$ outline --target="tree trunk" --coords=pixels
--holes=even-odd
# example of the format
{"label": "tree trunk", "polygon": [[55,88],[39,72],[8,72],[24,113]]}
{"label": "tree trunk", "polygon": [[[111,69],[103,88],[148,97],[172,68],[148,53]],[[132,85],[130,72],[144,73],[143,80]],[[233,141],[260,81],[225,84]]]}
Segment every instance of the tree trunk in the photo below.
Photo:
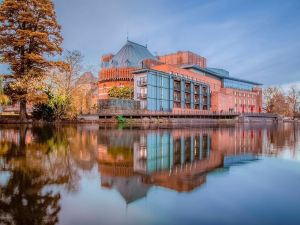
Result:
{"label": "tree trunk", "polygon": [[26,99],[21,99],[20,102],[20,114],[19,116],[20,122],[26,122],[27,120],[26,104]]}

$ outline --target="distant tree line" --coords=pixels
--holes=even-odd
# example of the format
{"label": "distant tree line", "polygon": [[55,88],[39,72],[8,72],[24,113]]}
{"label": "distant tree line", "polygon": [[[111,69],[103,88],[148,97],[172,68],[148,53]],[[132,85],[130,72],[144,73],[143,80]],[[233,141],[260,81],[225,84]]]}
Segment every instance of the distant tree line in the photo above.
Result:
{"label": "distant tree line", "polygon": [[273,113],[288,117],[292,117],[299,116],[300,110],[300,91],[298,87],[296,86],[290,86],[288,90],[287,91],[283,91],[280,87],[274,87],[269,87],[265,89],[263,95],[264,95],[264,99],[265,111],[269,113]]}

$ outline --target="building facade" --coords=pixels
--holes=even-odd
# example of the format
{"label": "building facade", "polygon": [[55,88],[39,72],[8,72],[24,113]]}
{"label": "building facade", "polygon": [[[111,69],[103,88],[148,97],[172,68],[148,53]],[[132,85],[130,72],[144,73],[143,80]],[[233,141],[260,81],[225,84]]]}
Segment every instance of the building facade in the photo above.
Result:
{"label": "building facade", "polygon": [[125,45],[114,55],[113,54],[109,54],[102,56],[101,61],[101,69],[99,75],[98,87],[99,91],[99,99],[109,99],[108,93],[109,89],[113,87],[122,87],[126,86],[129,87],[133,87],[133,81],[134,77],[132,72],[138,69],[143,68],[143,64],[149,62],[154,62],[158,60],[152,55],[149,51],[146,46],[141,45],[130,41],[127,41]]}
{"label": "building facade", "polygon": [[99,77],[98,88],[99,86],[99,99],[109,99],[108,93],[109,89],[115,86],[119,87],[128,86],[134,88],[134,100],[139,101],[142,109],[153,111],[165,111],[174,112],[200,110],[213,112],[261,113],[262,108],[262,90],[259,83],[232,77],[229,72],[223,69],[207,67],[207,59],[189,51],[181,51],[161,56],[156,56],[152,55],[146,46],[143,46],[127,40],[127,42],[116,55],[109,54],[102,57],[102,68]]}
{"label": "building facade", "polygon": [[210,110],[210,92],[209,85],[193,79],[184,76],[176,75],[156,70],[146,69],[141,70],[134,72],[134,99],[139,100],[141,104],[141,108],[153,111],[171,111],[177,108],[187,109]]}

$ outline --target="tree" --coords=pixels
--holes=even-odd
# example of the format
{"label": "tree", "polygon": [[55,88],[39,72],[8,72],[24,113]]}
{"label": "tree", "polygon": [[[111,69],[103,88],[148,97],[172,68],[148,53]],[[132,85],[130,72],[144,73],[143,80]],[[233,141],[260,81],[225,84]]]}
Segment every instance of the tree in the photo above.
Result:
{"label": "tree", "polygon": [[300,90],[295,86],[291,86],[288,93],[287,99],[291,109],[292,115],[295,116],[299,110],[300,98]]}
{"label": "tree", "polygon": [[280,91],[278,87],[269,87],[265,89],[263,93],[264,98],[265,108],[266,112],[272,112],[274,107],[274,103],[273,99],[276,94]]}
{"label": "tree", "polygon": [[76,86],[76,82],[80,75],[82,69],[82,65],[81,65],[83,57],[79,51],[67,51],[63,61],[60,66],[56,68],[51,70],[48,77],[49,91],[51,93],[51,97],[49,101],[49,105],[54,109],[56,119],[61,119],[65,118],[70,119],[74,118],[76,115],[76,108],[74,104],[74,95],[77,91]]}
{"label": "tree", "polygon": [[284,93],[280,88],[276,87],[268,87],[268,88],[264,90],[264,96],[265,102],[266,112],[270,113],[274,113],[285,116],[290,116],[290,108],[286,97]]}
{"label": "tree", "polygon": [[0,31],[0,52],[1,62],[9,65],[11,73],[10,80],[8,87],[8,93],[11,95],[12,99],[20,102],[20,121],[26,121],[26,107],[27,101],[39,101],[45,97],[42,86],[46,72],[54,63],[47,58],[63,51],[61,48],[62,38],[60,34],[60,27],[56,20],[54,5],[51,0],[3,0],[0,6],[0,22],[1,26]]}
{"label": "tree", "polygon": [[9,104],[10,100],[8,96],[4,94],[3,80],[0,76],[0,108],[2,105],[6,105]]}
{"label": "tree", "polygon": [[93,111],[96,107],[97,103],[96,101],[98,93],[97,92],[98,89],[96,84],[97,82],[97,78],[93,76],[94,75],[90,72],[84,72],[79,78],[76,82],[75,85],[76,90],[73,96],[74,105],[78,114],[85,114],[93,112]]}
{"label": "tree", "polygon": [[117,87],[115,86],[111,88],[108,91],[109,98],[110,97],[115,98],[128,99],[132,99],[133,95],[133,88],[131,87]]}

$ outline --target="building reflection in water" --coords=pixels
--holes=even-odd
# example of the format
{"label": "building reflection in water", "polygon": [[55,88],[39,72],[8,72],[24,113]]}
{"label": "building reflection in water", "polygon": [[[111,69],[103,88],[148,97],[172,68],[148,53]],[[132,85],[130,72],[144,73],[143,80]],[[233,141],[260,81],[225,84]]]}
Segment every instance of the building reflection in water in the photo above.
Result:
{"label": "building reflection in water", "polygon": [[[145,196],[151,186],[159,186],[171,189],[180,192],[187,192],[191,191],[205,183],[207,173],[218,168],[222,168],[226,170],[233,165],[258,160],[262,154],[269,155],[273,155],[270,145],[277,144],[269,142],[274,135],[273,126],[261,127],[259,126],[253,127],[235,126],[237,127],[217,128],[185,129],[180,129],[152,131],[130,130],[123,131],[117,130],[112,130],[108,132],[99,132],[98,141],[98,154],[97,158],[99,165],[99,171],[101,175],[101,186],[107,188],[116,188],[128,204],[131,202]],[[292,144],[297,140],[289,141],[290,136],[293,132],[286,132],[291,128],[284,127],[276,130],[277,135],[285,134],[284,140],[288,140],[287,143]],[[281,151],[277,149],[278,153]]]}
{"label": "building reflection in water", "polygon": [[[63,189],[67,193],[80,192],[79,183],[83,176],[97,168],[99,173],[102,188],[114,189],[119,192],[127,204],[146,196],[152,186],[159,186],[179,192],[188,192],[200,187],[206,182],[207,173],[219,168],[223,171],[227,171],[232,165],[255,161],[262,156],[278,156],[286,158],[300,159],[299,148],[300,129],[291,125],[257,125],[249,126],[239,125],[219,128],[213,127],[178,129],[145,130],[131,129],[120,130],[112,129],[103,129],[95,125],[83,126],[46,127],[0,126],[0,185],[1,191],[0,202],[1,210],[0,223],[24,221],[28,224],[42,224],[46,221],[50,224],[55,224],[58,220],[58,214],[60,210],[60,200]],[[27,216],[33,212],[37,215],[34,217]],[[52,186],[59,187],[53,191]]]}

